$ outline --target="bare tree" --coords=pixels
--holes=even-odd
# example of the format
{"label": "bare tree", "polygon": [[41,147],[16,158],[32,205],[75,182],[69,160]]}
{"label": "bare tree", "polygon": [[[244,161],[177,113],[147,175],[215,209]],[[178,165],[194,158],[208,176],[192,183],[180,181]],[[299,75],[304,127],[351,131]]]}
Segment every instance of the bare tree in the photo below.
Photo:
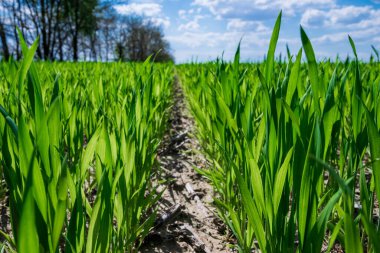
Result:
{"label": "bare tree", "polygon": [[98,0],[65,0],[65,14],[66,20],[69,24],[69,33],[71,37],[71,43],[73,56],[73,60],[76,61],[79,59],[79,50],[81,35],[90,38],[93,36],[97,29],[97,15],[99,10],[98,8],[99,4]]}
{"label": "bare tree", "polygon": [[99,16],[98,25],[99,25],[97,35],[98,33],[98,49],[100,55],[101,53],[101,58],[106,61],[109,61],[112,56],[113,51],[116,46],[115,39],[116,41],[117,33],[115,32],[117,29],[117,14],[110,4],[105,3],[102,7],[101,6],[103,15]]}
{"label": "bare tree", "polygon": [[127,18],[121,23],[126,25],[121,29],[118,41],[116,47],[116,56],[118,60],[143,61],[151,55],[154,55],[156,61],[172,61],[173,58],[170,52],[170,47],[168,42],[164,39],[164,35],[161,27],[155,25],[151,22],[145,20],[141,17],[132,16]]}
{"label": "bare tree", "polygon": [[23,4],[21,9],[26,17],[26,19],[30,25],[28,30],[33,33],[32,37],[33,41],[38,35],[40,38],[40,46],[37,51],[38,56],[42,59],[52,59],[53,57],[55,43],[57,32],[56,27],[57,29],[58,20],[57,16],[59,12],[61,4],[61,0],[23,0]]}
{"label": "bare tree", "polygon": [[151,55],[155,56],[156,61],[169,61],[173,59],[168,42],[164,38],[163,32],[161,28],[141,17],[125,17],[117,13],[113,7],[116,2],[101,0],[0,0],[0,52],[6,60],[13,54],[20,60],[21,52],[17,29],[18,27],[29,45],[39,36],[40,42],[36,56],[41,59],[48,60],[72,60],[76,61],[80,59],[87,60],[103,60],[108,61],[114,58],[125,61],[143,61]]}

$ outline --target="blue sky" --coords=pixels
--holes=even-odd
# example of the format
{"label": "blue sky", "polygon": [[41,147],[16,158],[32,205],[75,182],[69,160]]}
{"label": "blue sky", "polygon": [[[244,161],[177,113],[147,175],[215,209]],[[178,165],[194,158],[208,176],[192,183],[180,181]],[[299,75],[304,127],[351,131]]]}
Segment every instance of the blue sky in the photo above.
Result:
{"label": "blue sky", "polygon": [[162,26],[166,37],[170,44],[177,62],[181,63],[193,60],[201,61],[214,60],[224,52],[224,59],[231,59],[241,38],[242,38],[241,54],[244,61],[256,61],[262,59],[267,50],[272,29],[279,11],[283,11],[282,23],[277,52],[285,55],[287,44],[294,55],[301,46],[299,32],[299,24],[303,26],[311,40],[318,60],[328,57],[334,58],[339,54],[342,58],[352,54],[347,37],[348,33],[354,40],[358,50],[359,58],[368,59],[371,53],[371,44],[380,50],[380,0],[366,0],[360,1],[344,0],[286,0],[187,0],[149,0],[137,1],[133,0],[116,4],[114,9],[121,14],[133,14],[143,15],[156,24]]}

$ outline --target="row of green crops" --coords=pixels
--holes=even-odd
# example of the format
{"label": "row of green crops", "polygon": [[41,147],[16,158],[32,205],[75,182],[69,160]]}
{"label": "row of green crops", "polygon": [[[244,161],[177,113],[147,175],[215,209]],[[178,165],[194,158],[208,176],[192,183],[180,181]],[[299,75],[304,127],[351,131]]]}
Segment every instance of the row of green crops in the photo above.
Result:
{"label": "row of green crops", "polygon": [[[281,13],[274,27],[265,63],[246,65],[239,63],[240,53],[238,48],[233,63],[227,63],[222,60],[207,64],[191,64],[179,66],[180,77],[187,97],[189,106],[196,120],[199,138],[211,164],[210,169],[199,171],[211,181],[217,194],[215,200],[219,214],[235,236],[239,252],[250,252],[255,248],[263,252],[321,252],[324,241],[328,243],[328,252],[338,241],[347,252],[380,252],[380,238],[377,202],[380,195],[380,63],[363,63],[358,60],[353,40],[349,39],[355,58],[345,62],[329,60],[317,63],[312,46],[304,30],[300,29],[303,48],[294,56],[288,54],[288,62],[276,62],[274,57],[281,24]],[[302,57],[303,53],[307,61],[303,64]]]}
{"label": "row of green crops", "polygon": [[152,64],[148,61],[140,64],[110,63],[34,63],[33,58],[38,44],[37,40],[29,49],[23,41],[22,46],[24,58],[22,62],[9,62],[0,64],[0,108],[1,112],[0,125],[1,168],[9,194],[10,220],[12,228],[12,234],[1,233],[7,239],[4,245],[9,251],[28,252],[136,252],[143,239],[149,232],[155,219],[154,205],[161,194],[151,187],[152,168],[154,164],[156,151],[166,123],[171,96],[172,66]]}

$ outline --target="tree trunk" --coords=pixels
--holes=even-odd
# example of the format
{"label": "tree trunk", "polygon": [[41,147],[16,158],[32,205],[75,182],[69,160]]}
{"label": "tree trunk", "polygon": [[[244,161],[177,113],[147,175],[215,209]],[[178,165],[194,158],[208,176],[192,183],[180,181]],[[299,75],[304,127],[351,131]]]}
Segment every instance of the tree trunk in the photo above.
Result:
{"label": "tree trunk", "polygon": [[3,56],[5,60],[8,60],[10,56],[9,48],[7,42],[6,36],[5,29],[2,23],[0,23],[0,37],[2,45],[3,51]]}
{"label": "tree trunk", "polygon": [[72,40],[73,56],[73,61],[77,62],[78,60],[78,32],[76,31],[74,31]]}
{"label": "tree trunk", "polygon": [[74,28],[72,41],[73,53],[73,61],[77,62],[79,57],[78,56],[79,38],[80,22],[79,9],[79,5],[78,0],[74,0],[74,11]]}
{"label": "tree trunk", "polygon": [[62,34],[62,29],[60,26],[58,33],[58,45],[59,59],[62,63],[63,60],[63,43],[62,39],[63,41]]}

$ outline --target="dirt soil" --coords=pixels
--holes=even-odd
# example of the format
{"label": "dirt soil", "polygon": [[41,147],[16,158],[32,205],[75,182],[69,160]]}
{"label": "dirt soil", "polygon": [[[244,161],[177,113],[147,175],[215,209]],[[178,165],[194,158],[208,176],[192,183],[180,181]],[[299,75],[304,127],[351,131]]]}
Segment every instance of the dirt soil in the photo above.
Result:
{"label": "dirt soil", "polygon": [[180,86],[176,82],[174,94],[174,103],[171,112],[169,123],[170,128],[165,136],[158,155],[158,159],[160,166],[159,172],[159,177],[167,181],[161,187],[166,188],[159,203],[159,218],[156,223],[156,226],[150,234],[145,240],[140,250],[141,253],[150,252],[181,252],[185,253],[196,252],[216,253],[223,252],[233,252],[227,247],[228,243],[226,233],[226,228],[216,214],[216,210],[212,205],[214,193],[212,187],[207,181],[194,170],[194,167],[199,168],[205,168],[207,165],[206,159],[198,151],[200,147],[194,135],[194,122],[187,109],[184,100],[184,96]]}

